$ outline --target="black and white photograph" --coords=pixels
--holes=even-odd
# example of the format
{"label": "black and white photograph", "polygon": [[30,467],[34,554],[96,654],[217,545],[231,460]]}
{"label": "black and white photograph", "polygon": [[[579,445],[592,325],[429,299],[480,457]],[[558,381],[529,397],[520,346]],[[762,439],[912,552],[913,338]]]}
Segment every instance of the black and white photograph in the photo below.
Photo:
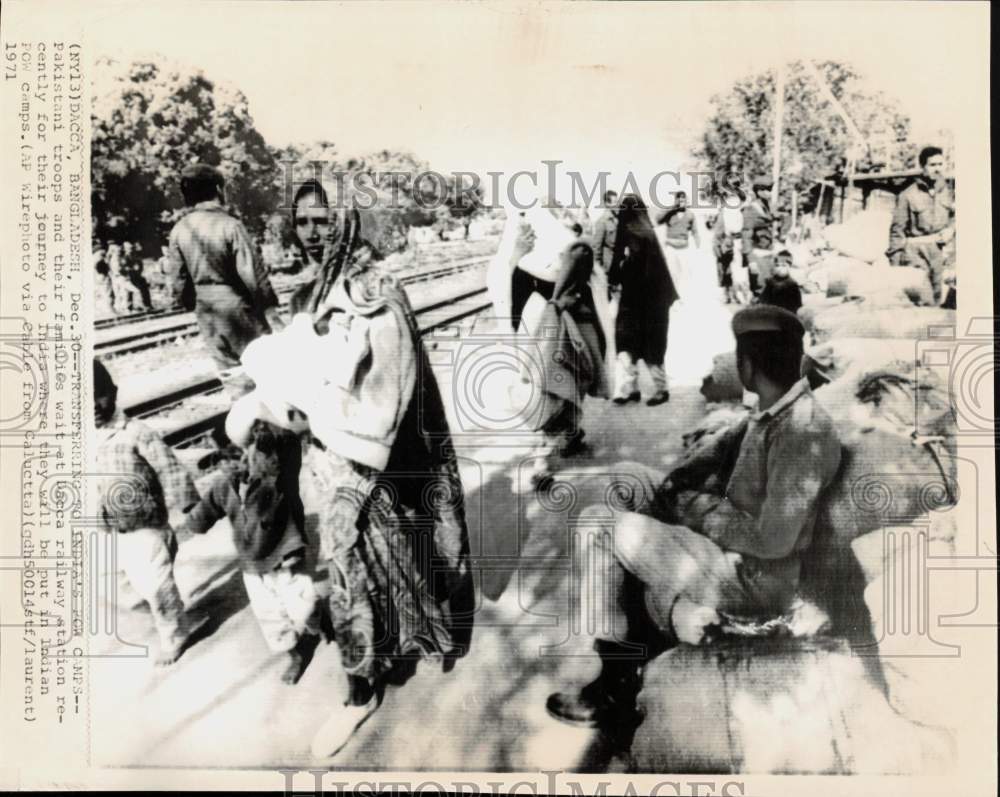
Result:
{"label": "black and white photograph", "polygon": [[5,7],[3,331],[3,492],[9,491],[0,556],[0,691],[5,749],[42,745],[41,726],[68,751],[66,769],[4,759],[17,787],[215,788],[228,783],[305,794],[363,783],[493,793],[584,793],[797,794],[812,775],[839,793],[991,793],[996,786],[995,336],[990,216],[988,3],[236,2],[27,4]]}

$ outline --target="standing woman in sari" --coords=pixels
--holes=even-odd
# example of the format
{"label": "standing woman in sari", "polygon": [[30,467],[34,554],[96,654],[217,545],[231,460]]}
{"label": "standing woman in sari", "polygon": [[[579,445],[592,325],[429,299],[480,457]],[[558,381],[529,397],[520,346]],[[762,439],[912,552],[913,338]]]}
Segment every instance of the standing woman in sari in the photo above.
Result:
{"label": "standing woman in sari", "polygon": [[645,205],[638,196],[630,194],[621,199],[618,216],[618,229],[612,261],[608,270],[608,280],[612,288],[621,288],[615,328],[616,360],[616,382],[613,402],[618,405],[640,400],[637,360],[645,363],[654,386],[654,392],[647,401],[647,405],[654,406],[670,400],[663,365],[666,351],[670,308],[678,296]]}
{"label": "standing woman in sari", "polygon": [[376,267],[379,254],[362,235],[362,217],[355,207],[331,210],[325,190],[317,181],[308,181],[295,194],[291,219],[304,258],[317,265],[316,279],[292,296],[292,323],[283,332],[255,341],[242,359],[259,387],[235,408],[227,425],[230,436],[254,416],[300,431],[319,496],[319,561],[329,570],[332,586],[328,604],[334,634],[349,682],[346,706],[333,712],[312,741],[314,756],[334,755],[379,704],[386,680],[407,674],[421,658],[439,662],[447,669],[467,651],[471,635],[474,600],[463,492],[439,389],[431,370],[407,296],[395,278]]}
{"label": "standing woman in sari", "polygon": [[580,424],[585,396],[607,398],[610,393],[605,365],[607,338],[595,298],[606,299],[604,283],[595,288],[594,254],[590,243],[575,236],[545,208],[537,207],[520,216],[510,212],[504,236],[487,278],[496,316],[502,324],[509,318],[513,330],[523,337],[523,350],[533,367],[521,376],[524,381],[540,380],[532,394],[538,397],[525,414],[526,428],[539,434],[539,441],[532,451],[529,476],[534,487],[544,484],[558,466],[559,458],[586,453],[585,433]]}

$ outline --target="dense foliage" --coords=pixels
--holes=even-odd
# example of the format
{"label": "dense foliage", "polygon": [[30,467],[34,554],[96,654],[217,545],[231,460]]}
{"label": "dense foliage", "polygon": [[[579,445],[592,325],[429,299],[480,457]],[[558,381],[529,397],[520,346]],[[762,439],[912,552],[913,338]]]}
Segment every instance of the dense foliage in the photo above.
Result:
{"label": "dense foliage", "polygon": [[[850,67],[832,61],[816,64],[818,72],[864,136],[864,142],[854,141],[844,121],[817,84],[813,74],[801,61],[786,66],[781,156],[781,201],[787,208],[793,189],[803,200],[815,180],[833,174],[849,157],[855,164],[855,171],[898,171],[915,166],[916,149],[909,139],[909,118],[900,111],[898,105],[879,92],[870,90]],[[712,97],[713,112],[694,154],[717,175],[733,173],[744,176],[771,173],[776,74],[773,70],[740,78],[727,93]]]}
{"label": "dense foliage", "polygon": [[[212,81],[199,70],[182,67],[157,58],[125,64],[104,58],[95,67],[94,85],[100,89],[94,98],[92,152],[92,208],[95,238],[140,241],[146,251],[156,255],[183,206],[179,188],[179,174],[185,165],[197,161],[217,166],[227,178],[227,202],[255,234],[267,231],[269,239],[289,243],[287,212],[293,184],[313,177],[373,205],[378,229],[376,244],[387,251],[403,248],[410,226],[432,226],[440,234],[462,224],[466,228],[482,207],[482,193],[465,190],[455,176],[414,178],[428,171],[428,165],[410,153],[382,150],[359,157],[342,154],[331,140],[271,148],[254,126],[245,95],[230,87]],[[386,179],[391,172],[402,176]]]}

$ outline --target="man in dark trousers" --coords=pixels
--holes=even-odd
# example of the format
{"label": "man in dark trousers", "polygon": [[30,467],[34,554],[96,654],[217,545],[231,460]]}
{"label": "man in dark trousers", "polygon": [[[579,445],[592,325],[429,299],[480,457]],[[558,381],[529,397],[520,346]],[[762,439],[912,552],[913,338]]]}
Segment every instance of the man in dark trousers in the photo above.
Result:
{"label": "man in dark trousers", "polygon": [[750,287],[755,296],[770,276],[772,267],[772,256],[771,252],[774,242],[774,229],[775,217],[770,206],[770,193],[774,182],[768,177],[762,176],[754,179],[752,185],[753,197],[743,211],[742,248],[743,265],[749,270]]}
{"label": "man in dark trousers", "polygon": [[[618,473],[641,483],[629,512],[614,510],[612,519],[603,505],[582,512],[579,527],[591,530],[580,550],[579,573],[583,574],[580,616],[592,618],[602,667],[598,678],[578,692],[554,693],[547,700],[549,714],[566,723],[615,729],[636,723],[635,697],[641,685],[641,668],[653,653],[689,637],[690,616],[717,625],[722,616],[763,619],[785,613],[797,594],[802,552],[810,545],[819,502],[838,471],[842,447],[830,416],[815,400],[806,379],[800,379],[803,327],[796,316],[778,307],[761,305],[739,311],[731,322],[737,341],[737,366],[743,386],[760,396],[757,411],[729,433],[726,450],[689,456],[666,477],[640,465],[624,464]],[[674,610],[682,602],[690,611],[680,615]]]}
{"label": "man in dark trousers", "polygon": [[180,295],[186,308],[195,311],[202,337],[216,364],[222,381],[234,399],[253,387],[240,368],[240,357],[248,344],[261,335],[280,329],[283,325],[277,311],[278,301],[270,282],[266,268],[256,253],[253,242],[243,224],[224,208],[224,177],[215,169],[203,163],[185,167],[181,176],[181,189],[188,212],[174,226],[169,237],[169,251],[175,283],[175,295]]}
{"label": "man in dark trousers", "polygon": [[944,176],[945,161],[941,148],[931,146],[923,149],[918,156],[922,174],[898,196],[890,228],[888,256],[891,264],[915,266],[926,270],[933,290],[935,304],[941,304],[943,296],[942,277],[944,270],[950,266],[954,256],[954,196]]}

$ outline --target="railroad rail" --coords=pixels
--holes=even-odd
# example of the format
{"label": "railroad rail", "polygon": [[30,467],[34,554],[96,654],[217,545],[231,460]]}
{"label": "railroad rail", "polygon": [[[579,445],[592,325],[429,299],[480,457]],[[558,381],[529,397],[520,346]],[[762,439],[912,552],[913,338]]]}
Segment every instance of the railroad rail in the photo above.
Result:
{"label": "railroad rail", "polygon": [[[221,393],[223,385],[215,374],[196,374],[188,381],[175,387],[167,393],[139,399],[123,407],[124,413],[131,417],[149,418],[175,408],[193,399],[209,397]],[[486,288],[478,288],[415,309],[421,336],[479,314],[492,306],[486,297]],[[175,447],[183,447],[192,444],[221,427],[228,409],[224,401],[217,404],[213,403],[196,412],[182,422],[165,429],[161,433],[166,443]]]}
{"label": "railroad rail", "polygon": [[[121,354],[132,353],[155,347],[181,339],[199,335],[199,328],[192,312],[181,310],[171,310],[125,316],[115,319],[108,319],[109,323],[94,326],[98,331],[111,330],[106,334],[96,336],[94,345],[95,355],[102,358]],[[400,280],[405,286],[439,279],[483,266],[490,260],[489,256],[477,256],[452,263],[444,267],[427,269],[412,273],[401,272]],[[304,280],[284,287],[277,291],[281,308],[287,308],[291,294],[309,280]]]}

